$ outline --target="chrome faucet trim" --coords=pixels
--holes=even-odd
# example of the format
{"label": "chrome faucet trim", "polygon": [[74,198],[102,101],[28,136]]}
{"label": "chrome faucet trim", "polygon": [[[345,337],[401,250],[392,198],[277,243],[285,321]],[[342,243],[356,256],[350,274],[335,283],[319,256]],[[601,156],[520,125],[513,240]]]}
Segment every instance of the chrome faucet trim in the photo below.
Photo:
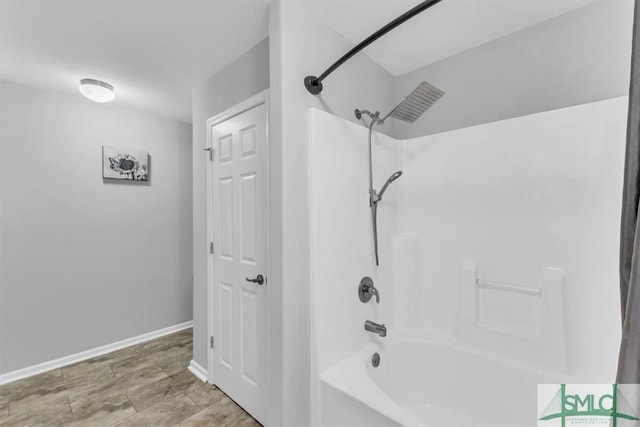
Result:
{"label": "chrome faucet trim", "polygon": [[364,329],[369,332],[372,332],[377,334],[381,337],[386,337],[387,332],[386,328],[384,324],[378,324],[369,320],[367,320],[364,325]]}

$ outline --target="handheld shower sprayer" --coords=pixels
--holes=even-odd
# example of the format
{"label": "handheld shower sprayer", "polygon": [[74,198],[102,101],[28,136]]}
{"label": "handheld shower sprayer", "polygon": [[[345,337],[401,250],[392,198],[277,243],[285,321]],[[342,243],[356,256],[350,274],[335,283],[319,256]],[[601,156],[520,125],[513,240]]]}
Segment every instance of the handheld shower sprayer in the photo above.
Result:
{"label": "handheld shower sprayer", "polygon": [[374,248],[374,253],[375,257],[376,265],[379,265],[378,249],[377,234],[377,209],[378,203],[381,199],[388,186],[402,175],[403,171],[397,171],[390,176],[381,189],[379,193],[371,187],[370,190],[370,205],[372,216],[373,226]]}
{"label": "handheld shower sprayer", "polygon": [[393,173],[385,183],[381,189],[377,194],[379,200],[381,199],[389,184],[390,184],[401,176],[403,173],[402,171],[398,171],[394,173]]}

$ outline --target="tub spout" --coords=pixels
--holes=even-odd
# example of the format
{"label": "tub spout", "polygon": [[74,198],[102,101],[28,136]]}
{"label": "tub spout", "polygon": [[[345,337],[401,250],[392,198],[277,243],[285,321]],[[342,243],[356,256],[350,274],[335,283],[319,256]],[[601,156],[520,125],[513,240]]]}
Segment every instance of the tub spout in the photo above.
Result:
{"label": "tub spout", "polygon": [[372,332],[377,334],[381,337],[386,337],[387,330],[384,324],[378,324],[369,320],[365,321],[364,329],[367,331]]}

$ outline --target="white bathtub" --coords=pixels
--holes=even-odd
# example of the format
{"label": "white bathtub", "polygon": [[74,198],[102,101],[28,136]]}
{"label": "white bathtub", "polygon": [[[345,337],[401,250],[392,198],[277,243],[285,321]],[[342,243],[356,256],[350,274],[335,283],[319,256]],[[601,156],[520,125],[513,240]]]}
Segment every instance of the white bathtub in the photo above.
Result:
{"label": "white bathtub", "polygon": [[[538,383],[559,383],[565,378],[537,369],[454,343],[421,340],[397,339],[367,345],[351,356],[325,370],[319,377],[320,426],[396,426],[515,427],[536,425],[536,396]],[[371,357],[375,351],[382,357],[378,369],[372,366]]]}

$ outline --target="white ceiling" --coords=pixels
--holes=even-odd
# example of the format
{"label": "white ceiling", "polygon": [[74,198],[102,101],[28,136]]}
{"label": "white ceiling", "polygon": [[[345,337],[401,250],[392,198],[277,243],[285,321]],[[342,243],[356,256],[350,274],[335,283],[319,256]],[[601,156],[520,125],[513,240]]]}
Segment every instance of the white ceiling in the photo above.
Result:
{"label": "white ceiling", "polygon": [[191,122],[191,89],[217,72],[268,35],[267,0],[261,0],[192,0],[172,1],[140,0],[120,1],[0,0],[0,78],[45,89],[67,91],[79,94],[78,87],[80,78],[93,78],[107,81],[115,87],[117,98],[114,102],[147,110],[186,122]]}
{"label": "white ceiling", "polygon": [[[363,51],[395,76],[443,59],[591,3],[599,0],[443,0],[380,38]],[[420,0],[315,0],[312,4],[317,17],[355,45],[398,16],[418,4]]]}
{"label": "white ceiling", "polygon": [[[268,0],[112,0],[0,0],[0,78],[41,88],[78,94],[78,86],[80,78],[94,78],[109,82],[116,87],[116,103],[147,110],[186,122],[191,122],[191,89],[217,72],[268,35]],[[463,51],[597,0],[444,0],[432,8],[389,33],[364,51],[395,76]],[[419,2],[415,0],[296,0],[307,4],[311,13],[355,44]],[[327,65],[337,58],[327,58]]]}

